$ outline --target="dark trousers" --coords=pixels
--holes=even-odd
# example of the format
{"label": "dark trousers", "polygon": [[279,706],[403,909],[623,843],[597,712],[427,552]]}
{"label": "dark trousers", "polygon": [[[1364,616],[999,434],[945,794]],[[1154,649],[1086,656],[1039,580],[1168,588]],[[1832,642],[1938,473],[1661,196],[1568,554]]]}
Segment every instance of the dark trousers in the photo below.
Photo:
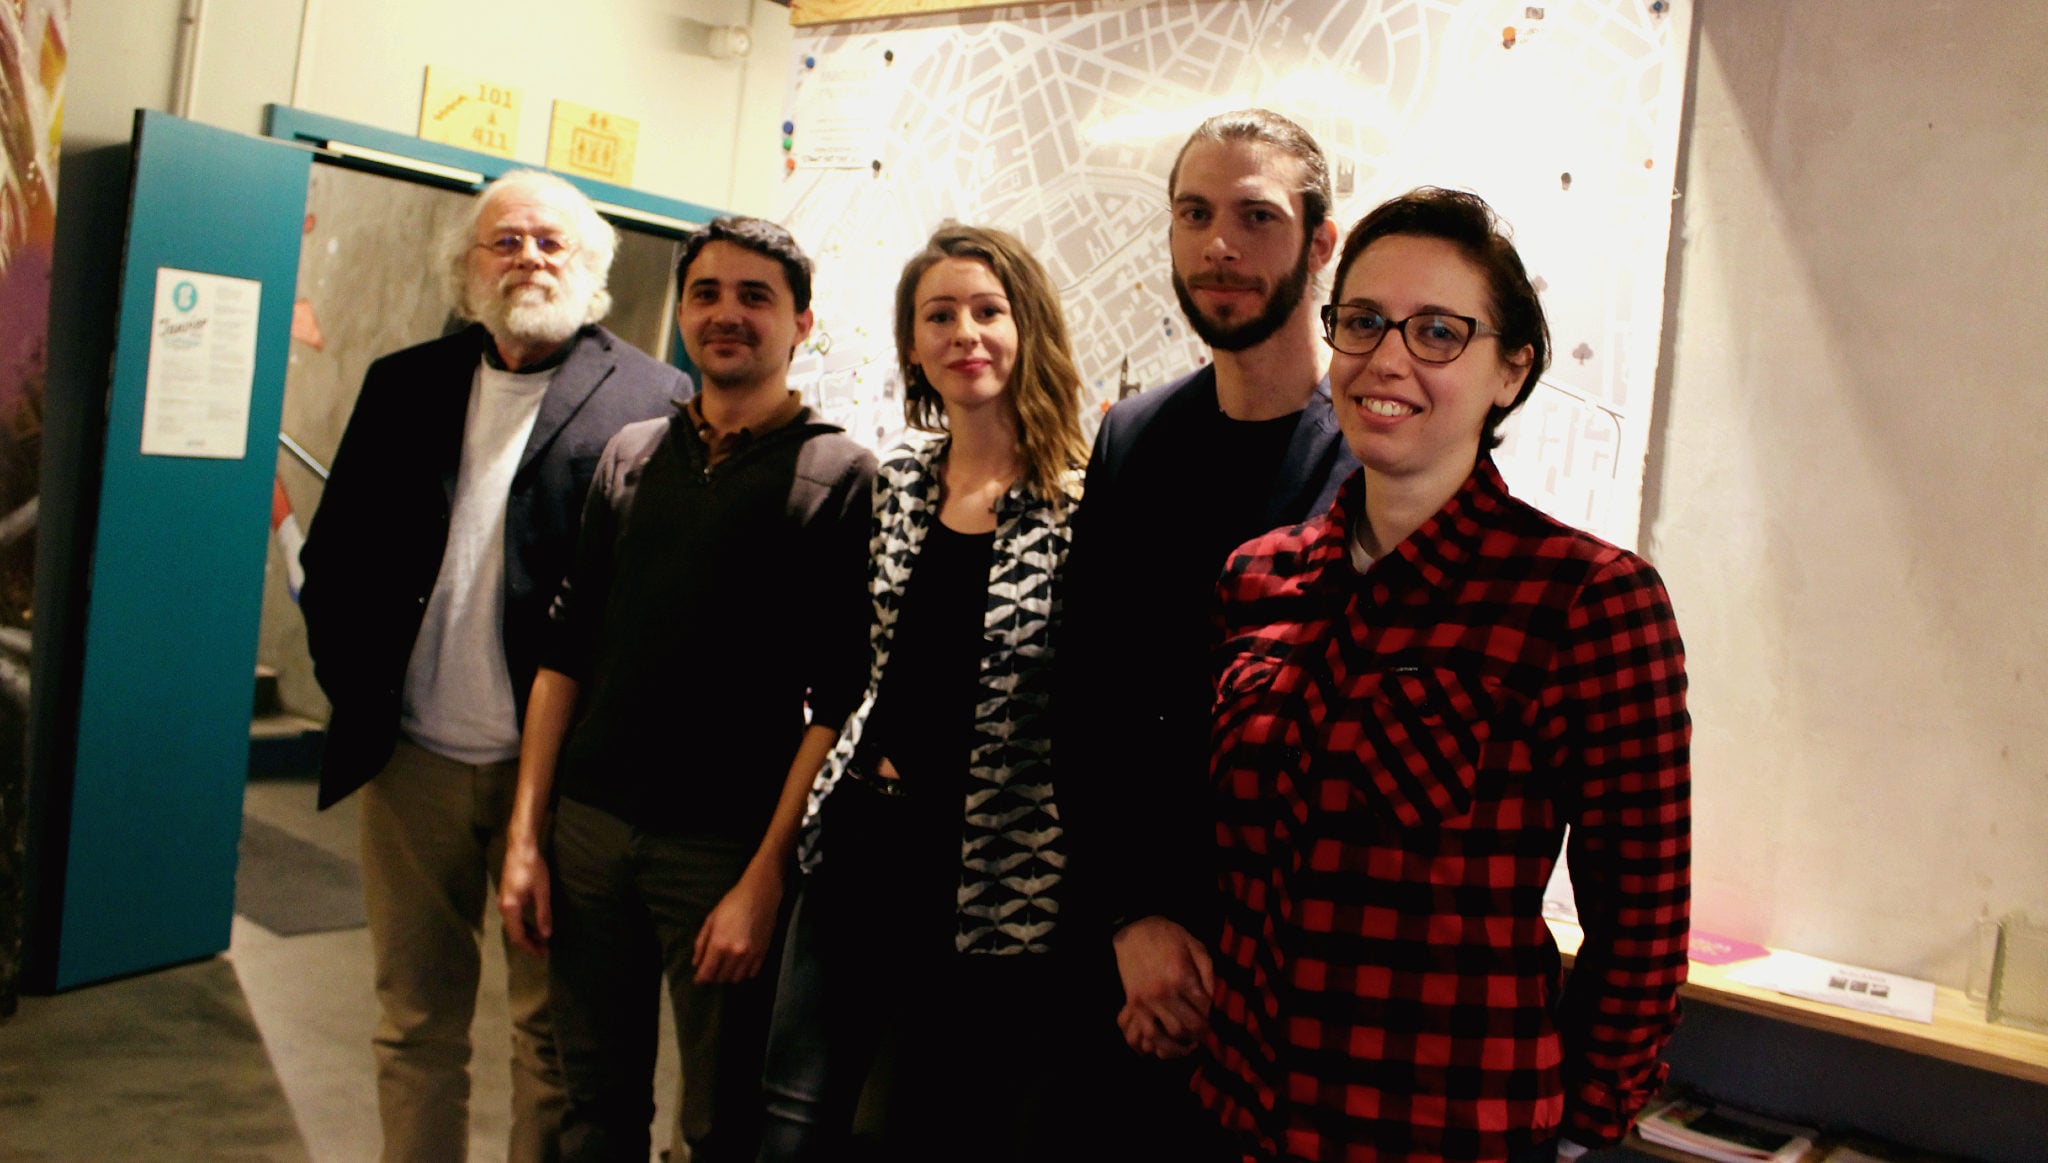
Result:
{"label": "dark trousers", "polygon": [[[805,1163],[848,1158],[856,1108],[887,1030],[901,1018],[903,1007],[902,985],[913,975],[901,959],[903,948],[878,931],[869,950],[850,949],[824,932],[820,914],[833,911],[828,892],[808,882],[796,904],[781,967],[764,1075],[765,1127],[761,1163]],[[867,962],[870,955],[887,963],[879,968]]]}
{"label": "dark trousers", "polygon": [[1529,1146],[1515,1150],[1510,1156],[1510,1163],[1556,1163],[1558,1138],[1554,1135],[1546,1133],[1540,1140]]}
{"label": "dark trousers", "polygon": [[1237,1163],[1242,1158],[1211,1113],[1205,1110],[1190,1087],[1196,1058],[1161,1059],[1138,1054],[1127,1045],[1115,1020],[1125,998],[1106,928],[1096,927],[1081,966],[1083,985],[1076,1008],[1082,1022],[1077,1051],[1068,1071],[1081,1098],[1076,1117],[1093,1128],[1088,1151],[1076,1158],[1191,1163]]}
{"label": "dark trousers", "polygon": [[661,977],[667,972],[677,1028],[683,1084],[680,1124],[693,1163],[751,1163],[758,1149],[761,1125],[759,1082],[774,985],[770,970],[737,985],[695,985],[691,965],[694,941],[708,913],[737,881],[754,849],[730,840],[645,834],[603,811],[565,799],[558,806],[554,835],[554,931],[548,956],[557,1035],[568,1099],[561,1138],[564,1163],[645,1163],[649,1156]]}
{"label": "dark trousers", "polygon": [[1070,1160],[1083,1157],[1069,1148],[1071,1101],[1066,1089],[1075,1011],[1063,961],[1051,954],[966,955],[953,952],[953,898],[959,870],[958,820],[920,819],[919,808],[859,788],[841,788],[832,794],[861,796],[828,808],[825,865],[805,882],[785,950],[765,1077],[767,1125],[762,1163],[856,1159],[851,1132],[857,1105],[885,1043],[894,1046],[893,1066],[884,1095],[881,1158],[892,1160]]}

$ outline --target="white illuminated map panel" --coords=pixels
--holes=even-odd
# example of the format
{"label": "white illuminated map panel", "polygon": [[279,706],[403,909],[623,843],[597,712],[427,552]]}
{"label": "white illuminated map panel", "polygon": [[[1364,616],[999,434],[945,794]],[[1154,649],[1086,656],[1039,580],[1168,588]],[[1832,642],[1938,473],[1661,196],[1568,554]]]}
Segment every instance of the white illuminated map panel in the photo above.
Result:
{"label": "white illuminated map panel", "polygon": [[892,441],[903,421],[890,325],[895,274],[944,218],[1002,227],[1024,238],[1059,283],[1092,407],[1118,398],[1120,377],[1149,388],[1195,368],[1206,352],[1184,323],[1168,282],[1166,173],[1185,135],[1207,115],[1257,103],[1300,121],[1326,148],[1336,177],[1340,230],[1384,198],[1423,183],[1472,188],[1513,225],[1518,246],[1543,292],[1556,346],[1551,372],[1509,428],[1498,459],[1515,493],[1618,544],[1634,546],[1655,381],[1691,4],[1596,0],[1537,5],[1441,0],[1098,0],[799,29],[788,104],[794,169],[785,177],[776,214],[818,260],[817,329],[795,371],[828,416],[877,447]]}

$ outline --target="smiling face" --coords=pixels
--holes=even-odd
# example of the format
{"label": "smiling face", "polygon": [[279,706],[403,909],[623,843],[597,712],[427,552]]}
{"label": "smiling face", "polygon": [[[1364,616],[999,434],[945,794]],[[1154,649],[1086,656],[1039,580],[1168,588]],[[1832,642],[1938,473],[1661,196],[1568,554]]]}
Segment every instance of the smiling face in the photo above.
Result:
{"label": "smiling face", "polygon": [[1018,349],[1018,331],[1006,290],[987,262],[972,257],[947,257],[933,264],[919,279],[914,295],[915,313],[909,359],[940,396],[949,415],[989,407],[1015,408],[1007,392]]}
{"label": "smiling face", "polygon": [[1243,351],[1266,341],[1300,310],[1311,273],[1326,264],[1334,243],[1334,229],[1305,231],[1300,187],[1305,171],[1304,162],[1268,144],[1244,141],[1199,141],[1188,148],[1181,161],[1172,195],[1171,249],[1174,290],[1192,326],[1206,343],[1219,350]]}
{"label": "smiling face", "polygon": [[781,261],[721,239],[705,244],[684,272],[677,310],[678,327],[687,351],[707,387],[744,390],[766,383],[785,384],[793,348],[807,336],[814,320],[809,309],[798,313]]}
{"label": "smiling face", "polygon": [[591,301],[598,288],[583,264],[575,262],[578,251],[575,212],[556,190],[515,188],[495,194],[479,216],[468,258],[468,298],[471,311],[493,336],[526,344],[554,344],[565,340],[589,319]]}
{"label": "smiling face", "polygon": [[[1331,386],[1339,424],[1352,451],[1372,475],[1418,480],[1449,494],[1473,469],[1489,409],[1513,404],[1534,351],[1529,347],[1502,353],[1493,335],[1476,335],[1461,354],[1448,364],[1432,365],[1415,359],[1403,335],[1392,329],[1369,355],[1332,354]],[[1374,240],[1347,270],[1335,301],[1342,308],[1371,309],[1394,321],[1432,312],[1477,318],[1488,331],[1495,325],[1493,306],[1482,270],[1449,241],[1431,237],[1395,234]]]}

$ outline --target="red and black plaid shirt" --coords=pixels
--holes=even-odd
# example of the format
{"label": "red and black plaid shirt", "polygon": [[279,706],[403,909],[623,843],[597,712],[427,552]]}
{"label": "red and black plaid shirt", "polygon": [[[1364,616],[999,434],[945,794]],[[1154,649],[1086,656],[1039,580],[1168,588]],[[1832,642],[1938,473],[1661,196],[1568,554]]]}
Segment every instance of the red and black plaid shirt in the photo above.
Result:
{"label": "red and black plaid shirt", "polygon": [[[1444,508],[1360,577],[1348,561],[1347,531],[1364,498],[1362,477],[1354,475],[1325,516],[1251,541],[1231,557],[1219,585],[1223,631],[1214,735],[1222,927],[1211,1035],[1194,1086],[1249,1160],[1494,1160],[1558,1132],[1589,1145],[1616,1141],[1665,1077],[1658,1055],[1676,1021],[1676,991],[1685,978],[1689,888],[1689,734],[1682,647],[1662,582],[1643,559],[1563,525],[1509,496],[1490,459],[1486,459]],[[1559,956],[1539,909],[1568,824],[1570,869],[1586,939],[1561,996]]]}

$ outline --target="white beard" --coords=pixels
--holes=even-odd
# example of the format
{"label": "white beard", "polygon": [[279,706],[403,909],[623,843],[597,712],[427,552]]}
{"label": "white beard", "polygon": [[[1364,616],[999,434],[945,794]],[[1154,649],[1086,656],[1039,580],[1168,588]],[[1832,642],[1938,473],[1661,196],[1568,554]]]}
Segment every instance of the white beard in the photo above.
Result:
{"label": "white beard", "polygon": [[580,267],[570,264],[557,274],[552,289],[530,285],[507,291],[503,284],[519,276],[515,273],[508,274],[498,287],[472,286],[471,293],[478,319],[494,337],[508,338],[524,344],[558,344],[565,341],[590,319],[590,305],[594,291]]}

